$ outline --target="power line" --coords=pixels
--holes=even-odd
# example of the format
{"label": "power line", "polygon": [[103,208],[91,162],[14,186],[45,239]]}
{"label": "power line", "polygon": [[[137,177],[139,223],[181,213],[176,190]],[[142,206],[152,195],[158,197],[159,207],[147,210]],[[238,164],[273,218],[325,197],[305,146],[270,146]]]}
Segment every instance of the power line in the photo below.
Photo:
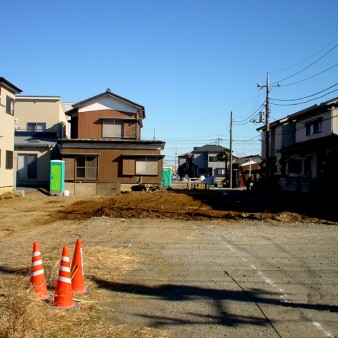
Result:
{"label": "power line", "polygon": [[273,105],[282,106],[290,106],[299,105],[307,103],[311,101],[314,101],[318,99],[326,96],[334,92],[338,91],[338,89],[336,89],[332,91],[325,94],[312,99],[309,99],[309,100],[297,103],[289,104],[284,104],[272,103]]}
{"label": "power line", "polygon": [[336,64],[322,71],[311,76],[306,78],[292,83],[281,85],[279,86],[284,87],[294,85],[299,83],[304,82],[310,79],[320,75],[324,73],[337,66],[338,66],[338,64]]}
{"label": "power line", "polygon": [[279,70],[274,71],[270,71],[270,74],[286,71],[287,70],[295,67],[303,63],[312,58],[316,55],[320,53],[326,49],[331,45],[337,41],[338,39],[338,38],[336,38],[333,40],[318,51],[313,54],[312,55],[297,63]]}
{"label": "power line", "polygon": [[299,98],[293,99],[279,99],[271,98],[271,100],[278,101],[297,101],[305,99],[311,97],[315,96],[324,92],[338,85],[338,83],[335,83],[335,84],[325,89],[313,94]]}
{"label": "power line", "polygon": [[296,76],[297,75],[301,73],[312,66],[318,62],[330,53],[336,48],[338,47],[338,43],[337,43],[327,52],[319,58],[317,59],[313,62],[299,71],[287,77],[277,81],[278,82],[276,82],[272,84],[276,84],[284,81]]}

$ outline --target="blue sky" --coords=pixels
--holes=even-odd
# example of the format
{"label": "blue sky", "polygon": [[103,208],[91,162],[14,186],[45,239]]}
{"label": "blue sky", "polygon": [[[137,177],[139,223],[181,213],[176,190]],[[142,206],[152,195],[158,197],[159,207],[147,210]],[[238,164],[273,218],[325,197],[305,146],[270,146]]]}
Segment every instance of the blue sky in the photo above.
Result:
{"label": "blue sky", "polygon": [[[145,106],[146,116],[142,135],[142,139],[158,139],[166,142],[165,150],[166,160],[170,165],[175,165],[175,155],[191,151],[195,145],[215,144],[217,138],[220,145],[229,147],[230,110],[233,112],[233,150],[236,157],[261,153],[258,129],[262,124],[250,122],[256,116],[265,100],[265,88],[258,90],[257,83],[265,84],[267,71],[272,84],[280,83],[280,87],[271,87],[270,98],[288,100],[309,97],[303,100],[270,102],[284,104],[280,106],[272,104],[270,121],[338,96],[338,57],[338,0],[274,0],[173,0],[169,1],[153,0],[71,0],[45,1],[39,0],[1,0],[2,50],[0,57],[0,75],[22,89],[24,95],[52,95],[61,96],[64,102],[77,102],[101,93],[109,88],[116,94]],[[311,100],[303,104],[298,103]]]}

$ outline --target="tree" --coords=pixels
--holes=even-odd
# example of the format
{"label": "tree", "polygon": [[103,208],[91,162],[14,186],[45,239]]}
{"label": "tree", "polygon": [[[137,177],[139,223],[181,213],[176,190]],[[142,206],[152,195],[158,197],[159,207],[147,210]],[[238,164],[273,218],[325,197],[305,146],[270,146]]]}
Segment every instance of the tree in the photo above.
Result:
{"label": "tree", "polygon": [[228,175],[228,164],[230,157],[230,150],[226,148],[224,148],[217,156],[217,160],[220,161],[224,161],[225,165],[225,179],[227,179]]}

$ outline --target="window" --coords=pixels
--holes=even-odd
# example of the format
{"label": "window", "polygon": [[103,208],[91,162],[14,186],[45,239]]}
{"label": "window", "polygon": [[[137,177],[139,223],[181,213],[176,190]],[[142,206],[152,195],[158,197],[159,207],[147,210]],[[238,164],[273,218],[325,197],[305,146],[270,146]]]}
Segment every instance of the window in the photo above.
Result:
{"label": "window", "polygon": [[6,113],[10,115],[13,115],[14,117],[14,99],[8,96],[6,96]]}
{"label": "window", "polygon": [[96,156],[78,156],[76,159],[76,178],[79,179],[97,180],[98,176],[98,157]]}
{"label": "window", "polygon": [[225,174],[225,168],[217,168],[213,171],[215,172],[215,176],[224,176]]}
{"label": "window", "polygon": [[301,174],[302,168],[302,160],[298,159],[290,159],[288,162],[288,174],[291,175],[297,175]]}
{"label": "window", "polygon": [[124,133],[123,128],[123,121],[119,120],[110,120],[106,119],[108,120],[103,120],[102,129],[102,137],[113,138],[123,138]]}
{"label": "window", "polygon": [[134,175],[140,175],[144,176],[148,175],[153,176],[158,175],[159,158],[158,157],[138,156],[135,157],[131,155],[123,159],[122,166],[122,171],[123,175],[133,176]]}
{"label": "window", "polygon": [[13,151],[6,151],[6,169],[13,169]]}
{"label": "window", "polygon": [[209,162],[218,162],[219,160],[217,155],[215,156],[209,156]]}
{"label": "window", "polygon": [[144,159],[137,159],[136,162],[136,175],[157,175],[158,173],[158,159],[146,158]]}
{"label": "window", "polygon": [[37,155],[35,154],[18,154],[18,170],[17,174],[19,179],[36,179],[37,177]]}
{"label": "window", "polygon": [[46,131],[46,123],[38,122],[31,122],[27,123],[27,131],[30,132],[42,132]]}
{"label": "window", "polygon": [[295,144],[296,136],[296,124],[293,122],[292,122],[282,126],[282,146],[283,148],[291,146]]}
{"label": "window", "polygon": [[306,123],[306,135],[309,136],[316,134],[321,133],[322,119],[317,119],[317,120]]}

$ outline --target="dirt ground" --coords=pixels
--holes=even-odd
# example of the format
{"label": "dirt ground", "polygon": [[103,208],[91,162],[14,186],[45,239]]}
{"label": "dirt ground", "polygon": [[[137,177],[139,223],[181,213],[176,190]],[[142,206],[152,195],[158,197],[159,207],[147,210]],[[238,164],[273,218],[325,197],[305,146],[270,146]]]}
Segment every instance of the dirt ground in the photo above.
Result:
{"label": "dirt ground", "polygon": [[[319,228],[338,225],[338,217],[332,200],[315,200],[304,197],[266,196],[258,195],[253,192],[231,190],[200,190],[196,191],[180,190],[170,190],[153,192],[131,192],[109,197],[91,196],[50,196],[43,191],[26,192],[25,197],[4,196],[0,201],[0,278],[13,274],[28,274],[31,255],[32,243],[38,240],[43,249],[45,268],[48,272],[48,281],[51,291],[55,285],[59,257],[63,244],[72,247],[77,237],[82,237],[86,243],[86,272],[88,287],[94,291],[83,301],[98,304],[102,316],[114,325],[114,334],[97,336],[136,337],[169,337],[173,334],[157,328],[162,325],[146,327],[143,321],[126,326],[128,313],[123,320],[117,320],[112,310],[135,304],[135,292],[140,288],[136,286],[140,276],[132,271],[140,271],[141,267],[146,266],[145,271],[157,271],[156,278],[164,278],[170,282],[170,274],[183,273],[178,270],[173,271],[163,270],[162,251],[148,252],[152,242],[149,238],[160,240],[171,237],[175,243],[184,243],[198,237],[193,231],[201,232],[204,224],[209,224],[210,231],[219,224],[223,229],[230,225],[244,231],[245,224],[259,228],[264,232],[265,227],[302,227],[317,224]],[[125,280],[129,276],[128,284],[132,290],[132,297],[124,296],[125,284],[120,283]],[[107,302],[112,289],[121,296],[119,300],[114,299]],[[134,245],[131,238],[141,241],[138,246]],[[156,265],[152,269],[148,268],[151,261]],[[145,287],[141,293],[149,293]],[[152,312],[151,306],[144,311]],[[87,336],[81,333],[72,336]],[[173,228],[177,239],[172,235]],[[141,294],[137,297],[147,297]]]}
{"label": "dirt ground", "polygon": [[[13,224],[13,218],[27,217],[31,219],[39,218],[39,222],[50,222],[60,220],[83,220],[93,217],[105,216],[115,218],[167,218],[183,220],[242,219],[267,220],[281,222],[299,221],[306,222],[321,222],[334,223],[338,222],[338,214],[335,209],[336,201],[331,199],[314,198],[306,195],[265,195],[239,190],[186,190],[177,189],[173,190],[149,192],[129,192],[108,197],[92,196],[84,196],[52,197],[43,191],[29,192],[24,199],[19,197],[15,198],[10,197],[1,199],[3,229]],[[10,221],[6,225],[6,219]]]}

